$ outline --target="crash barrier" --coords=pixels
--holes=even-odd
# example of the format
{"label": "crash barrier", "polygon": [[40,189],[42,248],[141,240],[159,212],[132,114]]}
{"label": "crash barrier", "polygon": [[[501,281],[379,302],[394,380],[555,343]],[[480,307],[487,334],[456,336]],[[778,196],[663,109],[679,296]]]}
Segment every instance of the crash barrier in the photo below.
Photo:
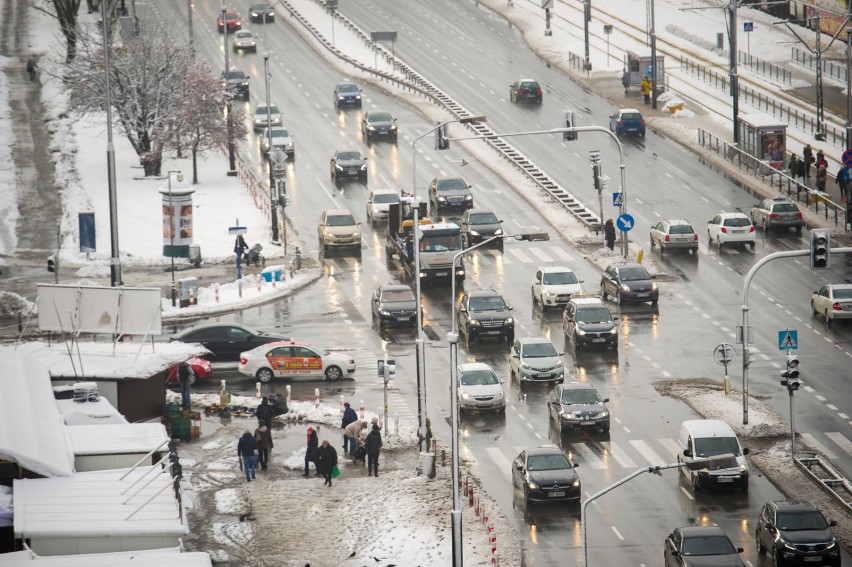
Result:
{"label": "crash barrier", "polygon": [[852,484],[846,479],[831,465],[817,454],[813,453],[800,453],[793,456],[795,465],[803,472],[825,492],[841,505],[847,515],[852,515]]}
{"label": "crash barrier", "polygon": [[[827,195],[818,192],[797,181],[785,173],[750,155],[715,135],[699,127],[698,132],[698,141],[701,146],[711,150],[726,161],[734,165],[741,171],[745,172],[791,198],[804,205],[805,208],[823,216],[826,222],[848,231],[847,209],[845,205],[832,202]],[[760,194],[749,187],[743,187],[748,191],[756,196]]]}
{"label": "crash barrier", "polygon": [[[341,52],[285,0],[280,0],[280,4],[290,12],[290,16],[297,21],[324,47],[335,56],[380,81],[385,82],[397,88],[423,96],[449,112],[457,119],[475,116],[436,87],[417,72],[397,58],[383,46],[372,41],[369,34],[362,30],[338,11],[333,11],[331,16],[354,34],[388,64],[392,66],[393,72],[389,73],[363,64]],[[599,227],[601,223],[597,213],[587,207],[564,188],[558,184],[528,158],[512,146],[499,138],[482,140],[498,152],[500,156],[523,174],[587,227],[593,229]],[[494,131],[484,124],[464,124],[473,134],[481,136],[495,135]],[[325,9],[324,1],[314,0],[319,5]]]}
{"label": "crash barrier", "polygon": [[489,565],[499,565],[499,555],[497,549],[497,539],[493,521],[489,511],[485,508],[484,504],[480,498],[479,493],[484,492],[481,488],[470,474],[466,474],[463,481],[459,476],[459,489],[462,495],[463,499],[467,499],[468,507],[472,509],[478,521],[484,532],[487,542],[487,549]]}
{"label": "crash barrier", "polygon": [[[846,85],[847,77],[848,70],[845,63],[841,65],[831,60],[827,57],[820,59],[822,69],[823,77],[828,76]],[[791,51],[791,60],[811,71],[815,72],[816,68],[816,56],[809,52],[792,46]]]}
{"label": "crash barrier", "polygon": [[738,50],[738,62],[742,65],[749,67],[753,71],[761,74],[771,79],[787,84],[791,84],[792,78],[792,73],[785,68],[767,61],[745,52]]}

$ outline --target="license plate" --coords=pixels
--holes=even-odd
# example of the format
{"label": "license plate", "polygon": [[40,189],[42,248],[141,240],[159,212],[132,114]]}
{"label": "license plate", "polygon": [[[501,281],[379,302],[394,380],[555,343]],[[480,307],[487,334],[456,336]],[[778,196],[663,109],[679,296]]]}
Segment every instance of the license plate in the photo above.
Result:
{"label": "license plate", "polygon": [[606,339],[604,338],[595,338],[597,339],[592,339],[592,342],[595,343],[602,343],[606,341]]}
{"label": "license plate", "polygon": [[460,202],[452,202],[451,201],[450,206],[457,207],[462,205],[464,203]]}
{"label": "license plate", "polygon": [[553,491],[549,493],[549,497],[563,497],[565,496],[565,492],[563,491]]}
{"label": "license plate", "polygon": [[490,335],[498,335],[502,332],[498,330],[491,330],[483,333],[483,334]]}
{"label": "license plate", "polygon": [[439,277],[444,277],[448,275],[448,272],[437,272],[435,275]]}
{"label": "license plate", "polygon": [[804,558],[803,559],[804,562],[817,562],[822,561],[822,560],[821,556],[809,556]]}
{"label": "license plate", "polygon": [[579,424],[582,426],[588,426],[595,425],[595,422],[593,421],[584,421]]}
{"label": "license plate", "polygon": [[736,477],[724,476],[720,477],[718,477],[718,482],[721,483],[733,483]]}
{"label": "license plate", "polygon": [[635,131],[638,129],[635,127],[631,127],[627,128],[627,131]]}
{"label": "license plate", "polygon": [[649,292],[640,292],[635,294],[638,297],[647,297],[649,296]]}
{"label": "license plate", "polygon": [[732,234],[743,234],[744,232],[744,230],[731,230]]}
{"label": "license plate", "polygon": [[551,378],[552,376],[552,374],[546,373],[544,374],[538,374],[537,377],[540,378],[544,379]]}
{"label": "license plate", "polygon": [[406,317],[397,317],[395,320],[401,322],[410,320]]}
{"label": "license plate", "polygon": [[389,133],[385,131],[379,131],[378,134],[381,135],[386,135]]}

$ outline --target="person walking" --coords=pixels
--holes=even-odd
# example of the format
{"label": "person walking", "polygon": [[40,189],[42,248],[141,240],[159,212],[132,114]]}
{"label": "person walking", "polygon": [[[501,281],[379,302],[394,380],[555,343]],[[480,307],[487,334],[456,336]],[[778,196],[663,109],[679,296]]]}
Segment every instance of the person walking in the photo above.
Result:
{"label": "person walking", "polygon": [[35,81],[36,73],[38,66],[34,58],[30,57],[26,62],[26,69],[29,75],[31,81]]}
{"label": "person walking", "polygon": [[798,158],[797,163],[797,176],[796,176],[798,180],[802,185],[806,184],[806,161],[802,158]]}
{"label": "person walking", "polygon": [[803,156],[805,167],[805,177],[806,182],[810,177],[810,167],[815,161],[814,157],[813,150],[810,144],[806,144],[803,150]]}
{"label": "person walking", "polygon": [[626,68],[624,68],[622,76],[622,84],[624,88],[624,94],[627,95],[629,94],[630,78],[630,74]]}
{"label": "person walking", "polygon": [[256,418],[270,430],[272,426],[272,419],[275,414],[273,406],[268,403],[268,397],[263,396],[261,403],[258,406],[255,413]]}
{"label": "person walking", "polygon": [[815,160],[815,166],[817,170],[822,166],[828,167],[828,163],[821,148],[817,152]]}
{"label": "person walking", "polygon": [[241,459],[241,468],[243,468],[247,483],[255,479],[257,463],[255,453],[257,446],[255,438],[250,431],[245,431],[239,441],[237,446],[238,458]]}
{"label": "person walking", "polygon": [[836,183],[838,186],[840,193],[841,200],[845,202],[847,201],[846,192],[847,188],[846,171],[846,166],[841,166],[836,175],[835,178]]}
{"label": "person walking", "polygon": [[642,94],[644,98],[644,103],[648,106],[651,102],[651,88],[652,90],[651,83],[646,76],[642,81],[640,87]]}
{"label": "person walking", "polygon": [[826,165],[820,165],[817,170],[816,176],[816,180],[817,190],[824,193],[826,185],[827,177],[827,169]]}
{"label": "person walking", "polygon": [[614,250],[614,246],[616,235],[615,227],[612,219],[611,218],[606,221],[604,226],[604,230],[605,244],[610,250]]}
{"label": "person walking", "polygon": [[348,450],[347,438],[345,434],[346,428],[352,423],[358,420],[358,416],[354,409],[352,409],[349,402],[344,402],[344,411],[342,417],[341,423],[341,427],[344,431],[343,442],[343,447],[344,451]]}
{"label": "person walking", "polygon": [[365,447],[367,454],[368,476],[373,473],[375,477],[378,477],[378,464],[380,452],[382,445],[382,441],[380,429],[377,424],[373,424],[371,430],[368,434],[365,441]]}
{"label": "person walking", "polygon": [[314,462],[316,471],[315,475],[316,477],[319,473],[317,466],[318,437],[316,431],[310,425],[307,430],[307,446],[304,461],[305,465],[303,477],[309,477],[309,463]]}
{"label": "person walking", "polygon": [[181,407],[188,410],[191,409],[191,385],[194,380],[194,372],[188,362],[184,362],[179,364],[177,371],[180,385],[182,398]]}
{"label": "person walking", "polygon": [[318,471],[325,479],[324,485],[332,486],[332,476],[334,468],[337,464],[337,453],[333,446],[330,445],[327,439],[324,439],[317,451],[316,467]]}
{"label": "person walking", "polygon": [[798,157],[794,152],[791,156],[788,164],[788,168],[790,172],[790,177],[794,179],[797,177],[797,171]]}
{"label": "person walking", "polygon": [[349,424],[344,431],[344,435],[348,442],[348,454],[354,457],[355,449],[362,430],[368,427],[368,423],[363,420],[357,420]]}
{"label": "person walking", "polygon": [[261,421],[259,426],[255,431],[254,435],[257,447],[259,464],[262,470],[267,470],[268,463],[270,452],[274,446],[270,428]]}

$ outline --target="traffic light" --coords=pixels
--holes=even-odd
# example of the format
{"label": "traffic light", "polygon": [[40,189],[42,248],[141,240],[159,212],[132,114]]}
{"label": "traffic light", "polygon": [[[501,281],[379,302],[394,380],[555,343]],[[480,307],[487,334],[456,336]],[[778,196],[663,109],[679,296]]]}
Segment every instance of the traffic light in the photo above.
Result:
{"label": "traffic light", "polygon": [[799,359],[792,351],[788,351],[786,358],[786,370],[781,372],[782,379],[780,384],[787,386],[788,390],[794,391],[799,389],[799,372],[798,368],[799,364]]}
{"label": "traffic light", "polygon": [[830,250],[831,246],[830,239],[831,235],[829,229],[812,229],[810,233],[810,245],[811,269],[826,269],[830,267]]}
{"label": "traffic light", "polygon": [[[576,127],[576,115],[574,110],[563,110],[563,122],[565,128],[572,128]],[[573,141],[578,139],[578,135],[577,132],[569,132],[565,131],[567,132],[563,132],[563,141]]]}
{"label": "traffic light", "polygon": [[56,271],[56,265],[55,263],[54,256],[50,256],[47,260],[47,271],[53,273],[57,272]]}
{"label": "traffic light", "polygon": [[447,137],[447,124],[445,123],[438,126],[435,131],[435,150],[445,150],[449,149],[450,145],[449,139]]}

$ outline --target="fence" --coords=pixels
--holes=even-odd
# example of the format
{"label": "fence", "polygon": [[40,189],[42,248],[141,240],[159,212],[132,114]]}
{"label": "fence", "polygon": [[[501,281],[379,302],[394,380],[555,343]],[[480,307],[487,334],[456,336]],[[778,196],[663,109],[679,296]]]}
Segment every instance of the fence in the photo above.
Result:
{"label": "fence", "polygon": [[[844,84],[847,82],[847,76],[848,70],[845,62],[841,65],[829,59],[825,59],[821,57],[820,59],[823,75],[827,75],[832,78]],[[794,62],[815,72],[816,70],[816,56],[808,52],[802,50],[796,47],[791,47],[791,60]]]}
{"label": "fence", "polygon": [[782,83],[791,84],[792,80],[792,75],[787,69],[742,51],[738,51],[738,62],[743,65],[748,66],[752,70]]}

